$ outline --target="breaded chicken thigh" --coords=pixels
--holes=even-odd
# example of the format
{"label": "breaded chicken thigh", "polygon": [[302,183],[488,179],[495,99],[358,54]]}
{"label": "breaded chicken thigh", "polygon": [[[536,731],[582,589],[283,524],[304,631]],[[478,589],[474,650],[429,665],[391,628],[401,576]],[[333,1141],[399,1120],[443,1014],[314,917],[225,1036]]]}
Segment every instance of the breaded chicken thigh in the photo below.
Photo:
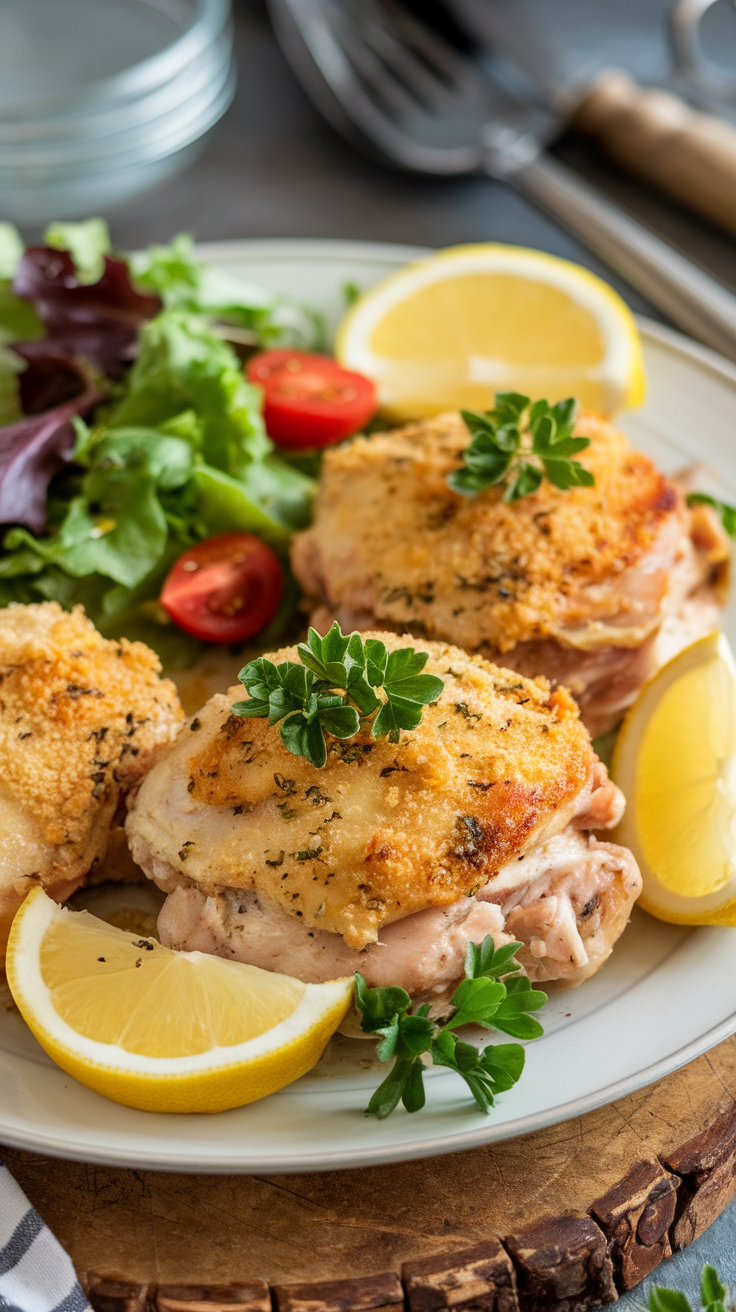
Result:
{"label": "breaded chicken thigh", "polygon": [[614,724],[648,678],[680,648],[718,626],[718,604],[723,604],[730,543],[708,507],[687,508],[682,491],[660,473],[648,457],[631,449],[624,435],[593,415],[582,415],[575,432],[592,440],[580,460],[594,473],[595,485],[562,491],[545,480],[537,492],[508,505],[497,486],[474,497],[464,497],[447,487],[447,474],[458,467],[470,434],[459,414],[447,414],[326,451],[312,526],[294,539],[292,557],[295,574],[315,606],[311,622],[323,633],[336,617],[344,630],[382,627],[455,642],[531,677],[541,674],[568,686],[578,701],[582,716],[594,737]]}
{"label": "breaded chicken thigh", "polygon": [[[214,697],[182,729],[176,741],[149,773],[130,806],[126,827],[133,858],[169,896],[158,921],[162,941],[172,947],[211,952],[317,982],[360,969],[370,984],[400,983],[415,997],[441,1006],[461,976],[467,943],[491,934],[498,945],[517,935],[526,944],[521,958],[531,977],[577,983],[598,968],[609,954],[640,891],[640,874],[629,851],[595,839],[591,831],[616,825],[624,800],[596,757],[570,694],[541,680],[531,681],[442,643],[428,643],[427,671],[445,679],[443,695],[396,745],[362,735],[347,742],[328,737],[328,762],[322,770],[285,750],[277,728],[263,719],[242,719],[229,709],[242,690]],[[390,651],[407,644],[394,635],[380,633]],[[288,648],[270,659],[296,659],[296,651]]]}
{"label": "breaded chicken thigh", "polygon": [[157,656],[142,643],[104,641],[80,607],[66,614],[56,602],[11,606],[0,610],[0,962],[3,956],[12,919],[27,893],[39,881],[56,900],[64,901],[104,859],[120,800],[152,764],[158,749],[175,735],[183,717],[174,685],[161,677]]}

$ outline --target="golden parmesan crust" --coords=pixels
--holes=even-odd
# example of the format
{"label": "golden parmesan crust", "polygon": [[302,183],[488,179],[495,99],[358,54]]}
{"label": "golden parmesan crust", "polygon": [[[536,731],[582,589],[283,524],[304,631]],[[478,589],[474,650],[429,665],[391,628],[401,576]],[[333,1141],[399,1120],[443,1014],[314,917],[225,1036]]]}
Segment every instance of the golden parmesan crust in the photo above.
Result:
{"label": "golden parmesan crust", "polygon": [[28,851],[39,857],[25,870],[19,844],[16,869],[12,843],[0,861],[0,882],[6,895],[11,885],[19,895],[37,878],[53,893],[56,888],[63,897],[105,853],[111,823],[121,797],[146,772],[158,747],[171,739],[183,717],[174,685],[161,677],[157,656],[141,642],[103,640],[80,607],[66,614],[56,602],[35,605],[12,605],[0,611],[0,809],[15,818],[28,837]]}
{"label": "golden parmesan crust", "polygon": [[[548,835],[562,831],[591,780],[596,758],[571,696],[561,687],[552,692],[545,680],[529,681],[451,646],[423,641],[416,646],[431,653],[426,669],[446,680],[440,702],[424,710],[421,724],[396,745],[363,737],[344,743],[330,738],[327,765],[321,770],[284,750],[277,728],[260,719],[243,719],[229,713],[229,704],[243,695],[238,687],[208,703],[193,723],[196,734],[185,728],[173,748],[145,780],[128,817],[128,834],[140,863],[167,887],[192,883],[209,895],[227,888],[253,889],[308,926],[341,934],[349,946],[360,949],[377,938],[381,926],[427,907],[449,905],[483,885],[503,866]],[[378,634],[391,650],[412,640],[383,632]],[[294,648],[278,652],[276,659],[296,658]]]}
{"label": "golden parmesan crust", "polygon": [[[544,480],[538,492],[508,506],[497,487],[469,499],[448,488],[446,475],[458,466],[470,435],[459,414],[447,414],[326,451],[313,526],[295,539],[294,569],[306,590],[330,606],[436,637],[449,636],[470,651],[484,646],[505,653],[521,642],[552,637],[576,643],[575,630],[615,621],[622,646],[638,644],[659,622],[659,596],[653,597],[649,614],[642,616],[640,603],[618,585],[622,574],[638,563],[668,529],[674,541],[689,530],[683,494],[659,472],[647,456],[631,450],[624,435],[594,415],[582,415],[575,431],[592,439],[580,460],[595,475],[595,487],[560,491]],[[631,612],[631,632],[626,633],[626,610]]]}

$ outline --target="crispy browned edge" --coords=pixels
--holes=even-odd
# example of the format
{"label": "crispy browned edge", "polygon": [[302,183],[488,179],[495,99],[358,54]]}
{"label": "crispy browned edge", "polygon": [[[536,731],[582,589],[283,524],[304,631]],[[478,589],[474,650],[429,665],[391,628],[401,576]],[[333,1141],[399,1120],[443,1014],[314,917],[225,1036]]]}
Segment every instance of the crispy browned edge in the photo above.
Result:
{"label": "crispy browned edge", "polygon": [[140,1285],[91,1276],[87,1293],[95,1312],[235,1312],[309,1312],[537,1312],[581,1312],[601,1304],[615,1302],[619,1294],[633,1287],[665,1258],[695,1241],[723,1210],[736,1192],[736,1105],[704,1131],[662,1157],[643,1158],[611,1190],[593,1202],[586,1215],[567,1214],[540,1218],[528,1227],[503,1237],[491,1236],[475,1246],[405,1263],[400,1272],[321,1282],[269,1285],[263,1280],[225,1286],[164,1286]]}

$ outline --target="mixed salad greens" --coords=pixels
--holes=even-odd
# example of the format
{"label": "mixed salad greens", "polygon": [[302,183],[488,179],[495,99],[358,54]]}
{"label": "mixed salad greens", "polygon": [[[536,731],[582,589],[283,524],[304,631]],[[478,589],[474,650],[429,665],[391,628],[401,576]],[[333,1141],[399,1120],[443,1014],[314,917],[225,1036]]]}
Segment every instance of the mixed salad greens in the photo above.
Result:
{"label": "mixed salad greens", "polygon": [[[192,544],[231,530],[254,533],[285,559],[290,533],[307,522],[313,484],[310,479],[278,454],[263,425],[260,390],[245,379],[240,359],[228,336],[249,346],[319,346],[322,329],[317,315],[250,284],[197,263],[190,238],[183,235],[134,259],[112,252],[105,222],[95,219],[49,226],[42,246],[26,248],[10,224],[0,224],[0,606],[52,599],[67,607],[80,602],[103,635],[145,639],[172,668],[189,664],[197,654],[199,642],[170,623],[158,601],[161,585],[174,561]],[[293,606],[294,591],[287,586],[269,641]]]}

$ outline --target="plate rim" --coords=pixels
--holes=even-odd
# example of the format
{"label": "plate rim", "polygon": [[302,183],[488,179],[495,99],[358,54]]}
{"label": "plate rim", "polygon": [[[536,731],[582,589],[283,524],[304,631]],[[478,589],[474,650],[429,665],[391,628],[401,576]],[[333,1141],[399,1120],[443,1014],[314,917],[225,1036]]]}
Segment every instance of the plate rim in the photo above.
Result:
{"label": "plate rim", "polygon": [[[490,1121],[468,1130],[440,1135],[433,1133],[418,1140],[363,1148],[291,1154],[288,1161],[276,1158],[254,1160],[248,1157],[249,1146],[196,1159],[179,1151],[168,1153],[141,1139],[138,1149],[123,1146],[104,1149],[69,1143],[68,1127],[55,1133],[33,1128],[23,1129],[4,1123],[4,1112],[0,1105],[0,1143],[64,1159],[117,1167],[134,1167],[192,1174],[294,1174],[356,1168],[440,1156],[514,1138],[575,1118],[644,1088],[688,1064],[736,1032],[736,1011],[662,1059],[606,1086],[515,1121],[511,1135]],[[255,256],[335,263],[357,258],[364,262],[404,264],[433,254],[431,247],[385,242],[350,240],[273,238],[196,243],[194,253],[205,262],[225,262]],[[730,384],[736,393],[736,364],[667,325],[641,315],[635,316],[641,334]]]}
{"label": "plate rim", "polygon": [[[221,260],[236,259],[243,254],[260,254],[267,257],[286,253],[296,258],[338,262],[357,255],[362,259],[382,263],[394,258],[405,263],[426,258],[441,249],[420,245],[351,239],[307,238],[235,239],[196,243],[194,249],[196,254],[206,262]],[[668,324],[636,312],[634,318],[640,330],[644,335],[697,362],[720,377],[736,385],[736,365],[721,354]],[[493,243],[456,243],[455,245],[489,244]]]}
{"label": "plate rim", "polygon": [[237,1154],[208,1157],[206,1161],[146,1150],[137,1156],[126,1150],[110,1151],[69,1147],[65,1141],[52,1135],[38,1135],[34,1138],[6,1131],[1,1124],[3,1145],[23,1150],[39,1152],[64,1160],[81,1161],[96,1165],[166,1171],[178,1174],[247,1174],[257,1176],[273,1174],[310,1174],[348,1169],[357,1169],[447,1155],[518,1138],[576,1118],[638,1091],[677,1071],[734,1034],[736,1029],[735,1013],[670,1056],[600,1090],[554,1107],[541,1114],[531,1114],[514,1123],[514,1134],[494,1134],[492,1122],[475,1130],[378,1148],[291,1155],[288,1161],[239,1158]]}

